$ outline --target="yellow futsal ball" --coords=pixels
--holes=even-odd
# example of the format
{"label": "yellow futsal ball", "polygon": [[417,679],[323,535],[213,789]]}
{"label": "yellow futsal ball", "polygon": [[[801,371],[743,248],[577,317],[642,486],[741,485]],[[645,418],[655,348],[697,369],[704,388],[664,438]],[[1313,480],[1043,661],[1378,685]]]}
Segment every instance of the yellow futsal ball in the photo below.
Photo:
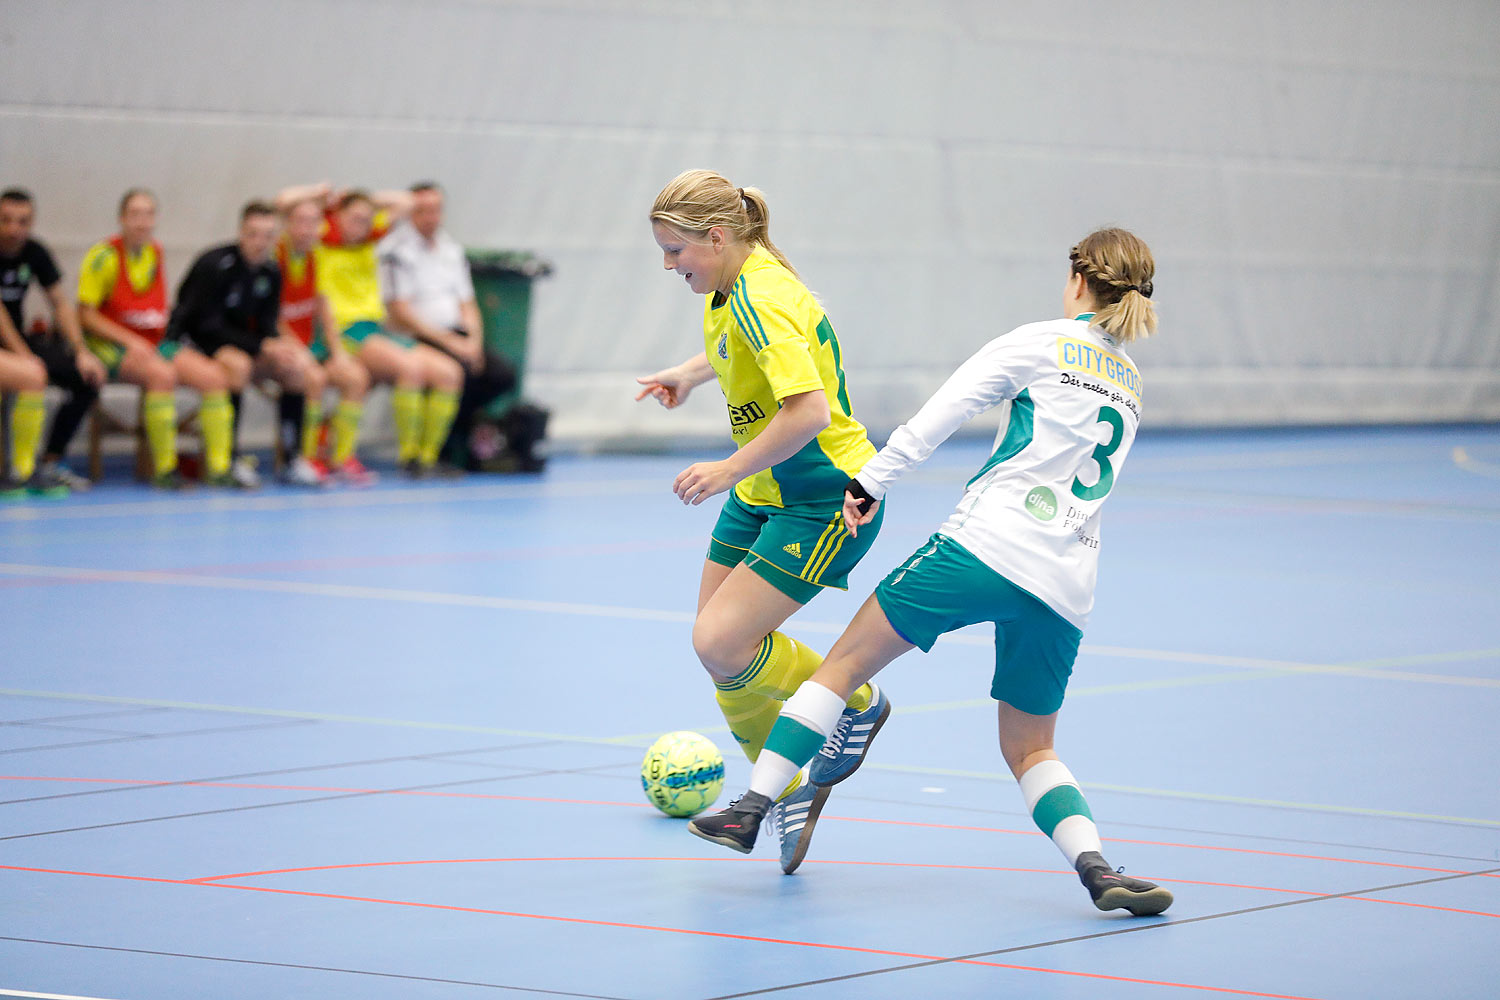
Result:
{"label": "yellow futsal ball", "polygon": [[646,799],[669,817],[690,817],[714,804],[722,789],[724,776],[724,761],[721,753],[711,740],[695,732],[677,731],[661,736],[647,752],[641,766],[641,780]]}

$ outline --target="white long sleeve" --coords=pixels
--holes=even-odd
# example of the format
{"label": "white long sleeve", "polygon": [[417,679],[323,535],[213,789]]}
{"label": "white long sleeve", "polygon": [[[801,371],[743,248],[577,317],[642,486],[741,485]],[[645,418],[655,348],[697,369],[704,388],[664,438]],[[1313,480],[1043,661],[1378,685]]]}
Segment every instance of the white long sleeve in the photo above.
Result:
{"label": "white long sleeve", "polygon": [[1015,395],[1026,383],[1020,382],[1034,366],[1022,329],[990,341],[961,365],[911,419],[896,429],[878,454],[867,463],[856,477],[873,498],[880,499],[894,482],[909,469],[924,462],[942,443],[967,421]]}
{"label": "white long sleeve", "polygon": [[989,458],[968,483],[953,513],[937,529],[1016,586],[1033,595],[1081,630],[1092,607],[1100,540],[1100,510],[1131,448],[1140,415],[1140,376],[1126,353],[1104,332],[1079,319],[1028,324],[991,341],[965,363],[858,473],[858,480],[873,498],[881,498],[904,471],[923,461],[961,425],[982,411],[1009,400],[1008,421]]}

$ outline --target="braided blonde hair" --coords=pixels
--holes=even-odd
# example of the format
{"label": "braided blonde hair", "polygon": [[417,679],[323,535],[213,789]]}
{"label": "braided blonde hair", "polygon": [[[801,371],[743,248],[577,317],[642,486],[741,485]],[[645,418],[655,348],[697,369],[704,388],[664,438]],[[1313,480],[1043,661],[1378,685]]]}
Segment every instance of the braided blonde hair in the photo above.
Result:
{"label": "braided blonde hair", "polygon": [[659,222],[684,234],[705,234],[715,226],[729,231],[739,241],[751,247],[761,247],[796,276],[796,270],[768,236],[769,210],[763,193],[754,187],[736,188],[722,175],[710,170],[696,169],[682,172],[665,186],[655,200],[650,216],[651,222]]}
{"label": "braided blonde hair", "polygon": [[1148,246],[1135,235],[1123,229],[1107,228],[1090,234],[1070,250],[1071,272],[1083,276],[1089,292],[1098,306],[1091,323],[1102,328],[1124,344],[1156,332],[1157,316],[1150,299],[1153,289],[1154,259]]}

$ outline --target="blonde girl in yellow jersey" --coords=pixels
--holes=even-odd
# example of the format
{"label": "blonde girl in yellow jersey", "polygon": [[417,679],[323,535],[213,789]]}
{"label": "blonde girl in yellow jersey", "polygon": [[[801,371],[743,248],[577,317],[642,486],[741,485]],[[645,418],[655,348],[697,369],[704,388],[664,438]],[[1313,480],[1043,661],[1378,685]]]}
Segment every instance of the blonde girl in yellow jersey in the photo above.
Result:
{"label": "blonde girl in yellow jersey", "polygon": [[[711,538],[702,576],[692,640],[696,654],[716,685],[716,698],[733,735],[753,763],[779,714],[780,704],[821,665],[822,655],[778,630],[787,618],[825,587],[847,588],[848,572],[870,547],[881,516],[853,536],[842,518],[843,487],[875,453],[864,427],[853,417],[839,340],[822,309],[768,234],[768,207],[761,191],[736,187],[715,171],[691,170],[677,176],[657,197],[649,218],[667,270],[682,276],[691,292],[704,296],[704,351],[678,365],[637,379],[642,386],[636,400],[651,396],[669,410],[681,404],[695,387],[715,378],[726,398],[735,454],[720,461],[694,463],[676,477],[673,491],[687,505],[729,492]],[[855,690],[836,729],[812,764],[794,777],[775,806],[783,870],[789,873],[801,862],[830,787],[853,773],[890,710],[890,702],[871,684]]]}

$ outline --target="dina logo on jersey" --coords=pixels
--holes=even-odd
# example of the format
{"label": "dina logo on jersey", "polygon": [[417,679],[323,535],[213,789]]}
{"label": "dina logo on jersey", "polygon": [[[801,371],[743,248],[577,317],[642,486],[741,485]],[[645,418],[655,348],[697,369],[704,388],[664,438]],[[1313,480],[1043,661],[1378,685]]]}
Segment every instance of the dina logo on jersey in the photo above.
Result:
{"label": "dina logo on jersey", "polygon": [[737,426],[748,425],[765,418],[765,413],[754,400],[742,406],[737,407],[732,405],[728,407],[731,426]]}
{"label": "dina logo on jersey", "polygon": [[1057,500],[1053,491],[1044,486],[1038,486],[1030,491],[1025,499],[1025,505],[1028,512],[1041,521],[1049,521],[1056,517],[1058,510]]}

